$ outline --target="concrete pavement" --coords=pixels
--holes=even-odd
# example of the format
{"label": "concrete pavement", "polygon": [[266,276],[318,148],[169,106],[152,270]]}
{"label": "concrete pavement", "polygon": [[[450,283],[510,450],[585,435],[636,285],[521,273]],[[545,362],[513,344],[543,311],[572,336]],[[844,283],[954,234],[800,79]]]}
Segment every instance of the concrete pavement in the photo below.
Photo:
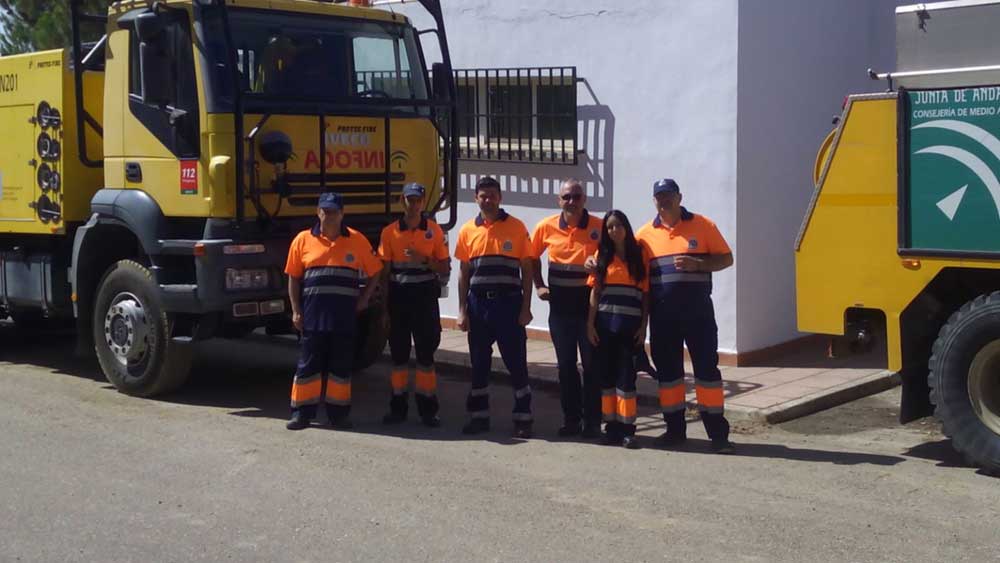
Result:
{"label": "concrete pavement", "polygon": [[985,561],[994,559],[1000,488],[995,480],[961,464],[930,420],[900,428],[894,423],[898,389],[774,427],[757,428],[737,434],[738,456],[710,456],[700,425],[692,425],[690,446],[682,453],[655,449],[652,438],[663,430],[654,408],[641,407],[640,433],[645,449],[633,451],[553,437],[561,420],[556,395],[543,388],[535,394],[538,440],[510,440],[510,394],[501,384],[494,389],[494,432],[473,440],[460,434],[467,380],[463,372],[442,368],[443,428],[431,432],[415,424],[386,428],[379,423],[388,399],[387,367],[380,364],[360,375],[355,390],[355,432],[339,432],[317,427],[295,433],[284,430],[294,348],[273,343],[210,342],[200,347],[192,380],[181,392],[154,401],[120,395],[104,381],[93,362],[74,359],[68,338],[24,335],[0,328],[0,530],[0,560],[41,562],[260,561],[703,561]]}

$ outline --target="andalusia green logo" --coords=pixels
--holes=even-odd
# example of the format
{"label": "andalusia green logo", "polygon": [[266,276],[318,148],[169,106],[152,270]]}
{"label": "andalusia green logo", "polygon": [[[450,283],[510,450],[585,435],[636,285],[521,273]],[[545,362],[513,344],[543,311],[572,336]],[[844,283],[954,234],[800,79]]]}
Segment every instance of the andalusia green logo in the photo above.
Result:
{"label": "andalusia green logo", "polygon": [[910,134],[909,157],[910,206],[909,231],[911,244],[913,248],[967,251],[1000,251],[1000,121],[1000,87],[984,87],[909,92],[909,120]]}

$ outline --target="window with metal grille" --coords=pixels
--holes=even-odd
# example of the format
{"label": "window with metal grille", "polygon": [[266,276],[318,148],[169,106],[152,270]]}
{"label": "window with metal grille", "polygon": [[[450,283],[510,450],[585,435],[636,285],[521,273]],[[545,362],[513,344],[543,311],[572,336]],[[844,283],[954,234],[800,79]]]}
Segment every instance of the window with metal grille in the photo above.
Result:
{"label": "window with metal grille", "polygon": [[499,69],[459,69],[455,71],[457,89],[458,121],[460,158],[470,160],[509,161],[554,164],[577,164],[577,96],[575,67],[524,67]]}

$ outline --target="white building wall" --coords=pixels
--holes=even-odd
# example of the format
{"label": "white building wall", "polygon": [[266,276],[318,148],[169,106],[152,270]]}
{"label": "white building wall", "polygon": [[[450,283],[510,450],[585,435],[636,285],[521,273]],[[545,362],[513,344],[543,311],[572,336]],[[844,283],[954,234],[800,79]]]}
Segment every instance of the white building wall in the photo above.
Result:
{"label": "white building wall", "polygon": [[[736,219],[737,1],[729,0],[447,0],[443,2],[454,67],[479,68],[541,66],[575,66],[582,81],[578,88],[581,141],[586,152],[577,166],[541,165],[462,161],[463,187],[459,194],[460,224],[477,214],[471,188],[481,174],[497,175],[504,186],[504,208],[532,228],[540,219],[556,212],[556,194],[560,179],[572,176],[587,180],[591,211],[602,213],[613,206],[625,211],[636,229],[653,217],[651,184],[665,175],[679,181],[688,208],[713,218],[737,253],[737,267],[716,275],[714,293],[720,333],[720,350],[736,351],[736,282],[740,259]],[[547,330],[547,305],[536,299],[532,308],[535,319],[530,326]],[[456,278],[453,274],[449,298],[442,301],[442,315],[453,316],[457,313]],[[404,5],[400,10],[412,16],[418,27],[428,27],[428,20]]]}
{"label": "white building wall", "polygon": [[737,347],[741,352],[764,348],[796,337],[794,241],[813,190],[813,168],[817,150],[832,127],[831,118],[839,113],[846,94],[883,90],[886,84],[868,80],[865,69],[892,70],[894,62],[894,9],[897,3],[890,0],[741,0],[739,5],[738,152],[738,262]]}

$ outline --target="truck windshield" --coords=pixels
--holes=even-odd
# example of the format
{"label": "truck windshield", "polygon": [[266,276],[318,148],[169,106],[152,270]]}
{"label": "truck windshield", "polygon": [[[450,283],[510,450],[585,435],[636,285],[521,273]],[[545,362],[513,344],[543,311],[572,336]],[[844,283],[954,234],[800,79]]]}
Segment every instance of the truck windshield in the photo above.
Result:
{"label": "truck windshield", "polygon": [[[250,10],[230,10],[229,18],[242,91],[249,111],[280,111],[279,107],[268,107],[279,100],[343,100],[353,98],[381,98],[426,100],[428,96],[426,77],[416,46],[416,40],[412,28],[392,23],[366,21],[281,12],[262,12]],[[228,69],[221,18],[205,18],[204,35],[211,77],[210,112],[232,112],[232,79]],[[397,111],[424,111],[410,106],[393,108]]]}

